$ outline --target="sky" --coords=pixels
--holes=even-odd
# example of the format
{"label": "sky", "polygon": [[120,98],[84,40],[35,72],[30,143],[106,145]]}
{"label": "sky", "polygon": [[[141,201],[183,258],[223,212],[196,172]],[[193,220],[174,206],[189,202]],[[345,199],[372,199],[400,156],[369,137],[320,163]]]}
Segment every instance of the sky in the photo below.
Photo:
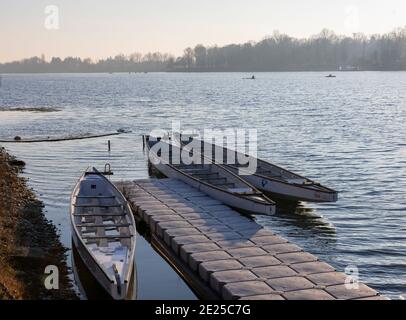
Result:
{"label": "sky", "polygon": [[336,33],[350,35],[358,31],[367,34],[387,33],[398,27],[406,27],[406,0],[353,0],[347,1],[315,0],[133,0],[0,0],[0,62],[13,61],[28,57],[45,55],[47,61],[53,56],[65,57],[70,56],[98,59],[116,55],[120,53],[129,54],[135,52],[144,53],[158,51],[180,55],[184,48],[201,43],[207,46],[252,41],[259,41],[276,30],[300,38],[317,34],[324,28],[333,29]]}

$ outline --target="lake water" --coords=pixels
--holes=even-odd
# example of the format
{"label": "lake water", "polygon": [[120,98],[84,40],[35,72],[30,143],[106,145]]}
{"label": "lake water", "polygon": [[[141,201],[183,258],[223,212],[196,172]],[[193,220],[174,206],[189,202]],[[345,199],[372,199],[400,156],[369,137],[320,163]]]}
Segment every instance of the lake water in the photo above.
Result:
{"label": "lake water", "polygon": [[[26,174],[32,186],[46,205],[47,217],[58,226],[64,246],[71,247],[68,210],[70,193],[77,179],[88,165],[103,167],[106,162],[111,163],[116,180],[148,178],[147,159],[142,150],[141,135],[155,128],[170,129],[172,120],[180,121],[183,128],[254,128],[258,130],[258,155],[338,190],[339,202],[332,204],[302,204],[297,208],[285,208],[275,216],[255,218],[257,222],[289,239],[342,271],[348,266],[357,266],[360,280],[392,298],[398,298],[406,292],[406,72],[361,72],[356,73],[339,73],[337,78],[327,79],[323,73],[258,73],[255,81],[241,79],[250,75],[237,73],[175,74],[18,75],[3,75],[0,90],[0,109],[15,107],[54,107],[62,111],[52,113],[0,112],[0,138],[62,136],[70,134],[111,132],[121,128],[131,129],[133,133],[109,138],[112,144],[111,152],[107,152],[107,138],[53,143],[29,144],[2,144],[13,153],[27,162]],[[195,299],[194,294],[160,256],[156,254],[145,240],[139,238],[137,253],[138,299]]]}

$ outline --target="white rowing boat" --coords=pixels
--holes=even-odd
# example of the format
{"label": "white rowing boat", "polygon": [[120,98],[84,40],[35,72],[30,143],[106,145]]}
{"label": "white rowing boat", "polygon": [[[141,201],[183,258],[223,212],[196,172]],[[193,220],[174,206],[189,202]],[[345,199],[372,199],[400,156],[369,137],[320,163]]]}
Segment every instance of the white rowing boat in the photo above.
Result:
{"label": "white rowing boat", "polygon": [[[338,199],[338,192],[312,180],[282,168],[269,162],[259,159],[213,144],[198,139],[192,136],[182,136],[179,139],[179,134],[173,134],[178,144],[181,142],[183,148],[191,149],[191,146],[195,147],[201,144],[200,150],[202,154],[212,155],[212,160],[220,161],[231,171],[236,174],[240,174],[242,178],[260,190],[271,194],[276,197],[296,201],[319,202],[336,202]],[[249,160],[245,163],[256,163],[256,171],[254,174],[248,173],[246,164],[239,164],[237,159],[248,159],[249,156]],[[234,162],[228,164],[230,157],[234,152]]]}
{"label": "white rowing boat", "polygon": [[136,239],[136,227],[131,208],[122,194],[105,176],[94,168],[86,171],[78,181],[72,193],[71,200],[71,222],[73,242],[83,261],[94,277],[113,299],[122,300],[127,298],[131,278],[134,267],[134,259]]}
{"label": "white rowing boat", "polygon": [[[211,162],[205,161],[201,155],[196,155],[200,160],[198,163],[186,164],[182,161],[177,162],[171,161],[173,153],[180,153],[179,147],[157,138],[146,135],[144,137],[144,145],[147,147],[149,158],[152,164],[159,172],[168,177],[180,180],[192,186],[231,207],[244,211],[261,214],[270,215],[275,213],[275,203],[264,195],[254,187],[239,177],[222,166]],[[168,150],[168,155],[166,161],[161,154],[162,149]],[[156,151],[154,147],[159,142],[162,147],[160,151]]]}

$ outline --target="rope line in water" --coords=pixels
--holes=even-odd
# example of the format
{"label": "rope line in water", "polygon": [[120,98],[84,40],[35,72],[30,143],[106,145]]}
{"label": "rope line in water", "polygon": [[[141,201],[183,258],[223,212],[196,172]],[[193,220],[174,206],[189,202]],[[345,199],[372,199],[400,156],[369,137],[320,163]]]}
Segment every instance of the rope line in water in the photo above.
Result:
{"label": "rope line in water", "polygon": [[18,140],[0,140],[0,143],[28,143],[49,142],[58,142],[63,141],[80,140],[97,138],[110,136],[114,136],[126,133],[130,133],[128,132],[117,132],[113,133],[101,134],[96,135],[80,136],[75,137],[55,138],[38,139],[34,139],[22,140],[24,139]]}

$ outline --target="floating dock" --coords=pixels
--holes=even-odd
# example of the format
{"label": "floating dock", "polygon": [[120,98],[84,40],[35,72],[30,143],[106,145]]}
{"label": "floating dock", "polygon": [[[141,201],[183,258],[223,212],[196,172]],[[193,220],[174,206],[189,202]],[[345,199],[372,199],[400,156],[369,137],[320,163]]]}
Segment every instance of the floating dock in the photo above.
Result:
{"label": "floating dock", "polygon": [[180,181],[171,179],[152,179],[129,182],[116,183],[129,201],[138,220],[146,223],[150,230],[152,244],[202,299],[247,300],[333,300],[338,299],[387,300],[376,291],[361,283],[351,288],[345,285],[348,275],[336,271],[333,267],[269,230],[262,227],[247,217]]}

